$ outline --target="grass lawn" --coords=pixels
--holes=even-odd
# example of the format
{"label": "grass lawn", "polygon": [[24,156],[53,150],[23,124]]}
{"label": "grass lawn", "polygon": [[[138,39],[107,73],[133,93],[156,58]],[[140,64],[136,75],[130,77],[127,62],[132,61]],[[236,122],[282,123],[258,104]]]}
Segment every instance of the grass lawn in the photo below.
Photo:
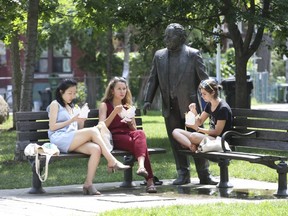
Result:
{"label": "grass lawn", "polygon": [[265,201],[257,203],[222,203],[214,203],[194,205],[178,205],[153,208],[143,208],[123,209],[119,209],[102,213],[101,212],[100,216],[133,216],[137,215],[146,216],[177,216],[175,215],[184,216],[261,216],[270,216],[277,215],[282,216],[287,215],[288,202],[284,200],[279,201]]}

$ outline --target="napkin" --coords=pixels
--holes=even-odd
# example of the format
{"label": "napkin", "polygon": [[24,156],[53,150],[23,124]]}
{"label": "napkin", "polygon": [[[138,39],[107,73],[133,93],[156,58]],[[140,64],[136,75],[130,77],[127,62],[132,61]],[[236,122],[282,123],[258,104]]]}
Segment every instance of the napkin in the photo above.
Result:
{"label": "napkin", "polygon": [[127,109],[123,108],[120,114],[120,116],[122,119],[122,121],[129,122],[135,117],[135,113],[136,109],[135,106],[132,106],[126,110]]}

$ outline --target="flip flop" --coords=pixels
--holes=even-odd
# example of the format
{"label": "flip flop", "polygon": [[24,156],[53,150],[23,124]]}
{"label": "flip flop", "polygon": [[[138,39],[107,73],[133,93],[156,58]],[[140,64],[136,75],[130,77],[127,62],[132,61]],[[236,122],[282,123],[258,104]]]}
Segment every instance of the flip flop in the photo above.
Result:
{"label": "flip flop", "polygon": [[[155,175],[153,178],[154,185],[162,185],[163,183],[163,181],[160,181]],[[139,184],[142,185],[144,186],[147,185],[147,181],[145,180],[141,183]]]}

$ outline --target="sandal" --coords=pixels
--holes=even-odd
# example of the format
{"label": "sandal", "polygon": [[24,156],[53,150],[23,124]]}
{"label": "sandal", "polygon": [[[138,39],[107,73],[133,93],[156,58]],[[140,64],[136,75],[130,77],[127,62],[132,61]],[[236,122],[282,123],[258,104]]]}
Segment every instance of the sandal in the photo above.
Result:
{"label": "sandal", "polygon": [[[154,185],[162,185],[163,183],[163,181],[161,181],[155,176],[153,177]],[[139,184],[141,185],[145,185],[143,186],[147,185],[147,181],[145,180],[141,183]]]}
{"label": "sandal", "polygon": [[148,176],[148,173],[145,168],[139,168],[136,173],[138,173],[136,174],[145,178],[149,177]]}
{"label": "sandal", "polygon": [[85,187],[83,185],[83,194],[86,195],[101,195],[101,194],[93,185],[89,185],[91,186]]}
{"label": "sandal", "polygon": [[146,192],[149,193],[157,193],[157,190],[154,184],[151,185],[146,187]]}
{"label": "sandal", "polygon": [[115,173],[115,171],[120,170],[125,170],[131,168],[129,165],[125,165],[122,163],[118,161],[114,164],[114,166],[109,167],[108,165],[108,173]]}

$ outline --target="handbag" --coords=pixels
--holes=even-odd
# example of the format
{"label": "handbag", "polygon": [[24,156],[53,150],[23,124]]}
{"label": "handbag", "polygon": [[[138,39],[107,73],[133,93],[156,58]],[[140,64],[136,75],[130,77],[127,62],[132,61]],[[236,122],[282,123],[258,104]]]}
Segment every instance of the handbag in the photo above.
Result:
{"label": "handbag", "polygon": [[100,121],[96,127],[97,127],[106,146],[109,152],[110,150],[110,153],[113,149],[113,144],[112,135],[110,131],[107,127],[104,121]]}
{"label": "handbag", "polygon": [[[60,152],[56,145],[54,144],[48,143],[44,143],[42,146],[37,144],[38,143],[29,143],[24,150],[24,154],[27,156],[35,156],[35,169],[40,181],[43,182],[44,182],[47,180],[48,176],[48,167],[51,156],[56,155],[56,156],[60,154]],[[41,175],[40,168],[40,162],[39,155],[45,155],[46,158],[45,163],[45,171],[43,175]]]}
{"label": "handbag", "polygon": [[[207,137],[203,138],[203,139],[200,143],[196,151],[196,153],[202,153],[215,151],[213,152],[223,152],[223,150],[221,142],[221,137],[219,136],[217,136],[216,139],[212,140]],[[226,150],[231,152],[231,150],[228,143],[226,141],[224,142],[225,148]]]}

